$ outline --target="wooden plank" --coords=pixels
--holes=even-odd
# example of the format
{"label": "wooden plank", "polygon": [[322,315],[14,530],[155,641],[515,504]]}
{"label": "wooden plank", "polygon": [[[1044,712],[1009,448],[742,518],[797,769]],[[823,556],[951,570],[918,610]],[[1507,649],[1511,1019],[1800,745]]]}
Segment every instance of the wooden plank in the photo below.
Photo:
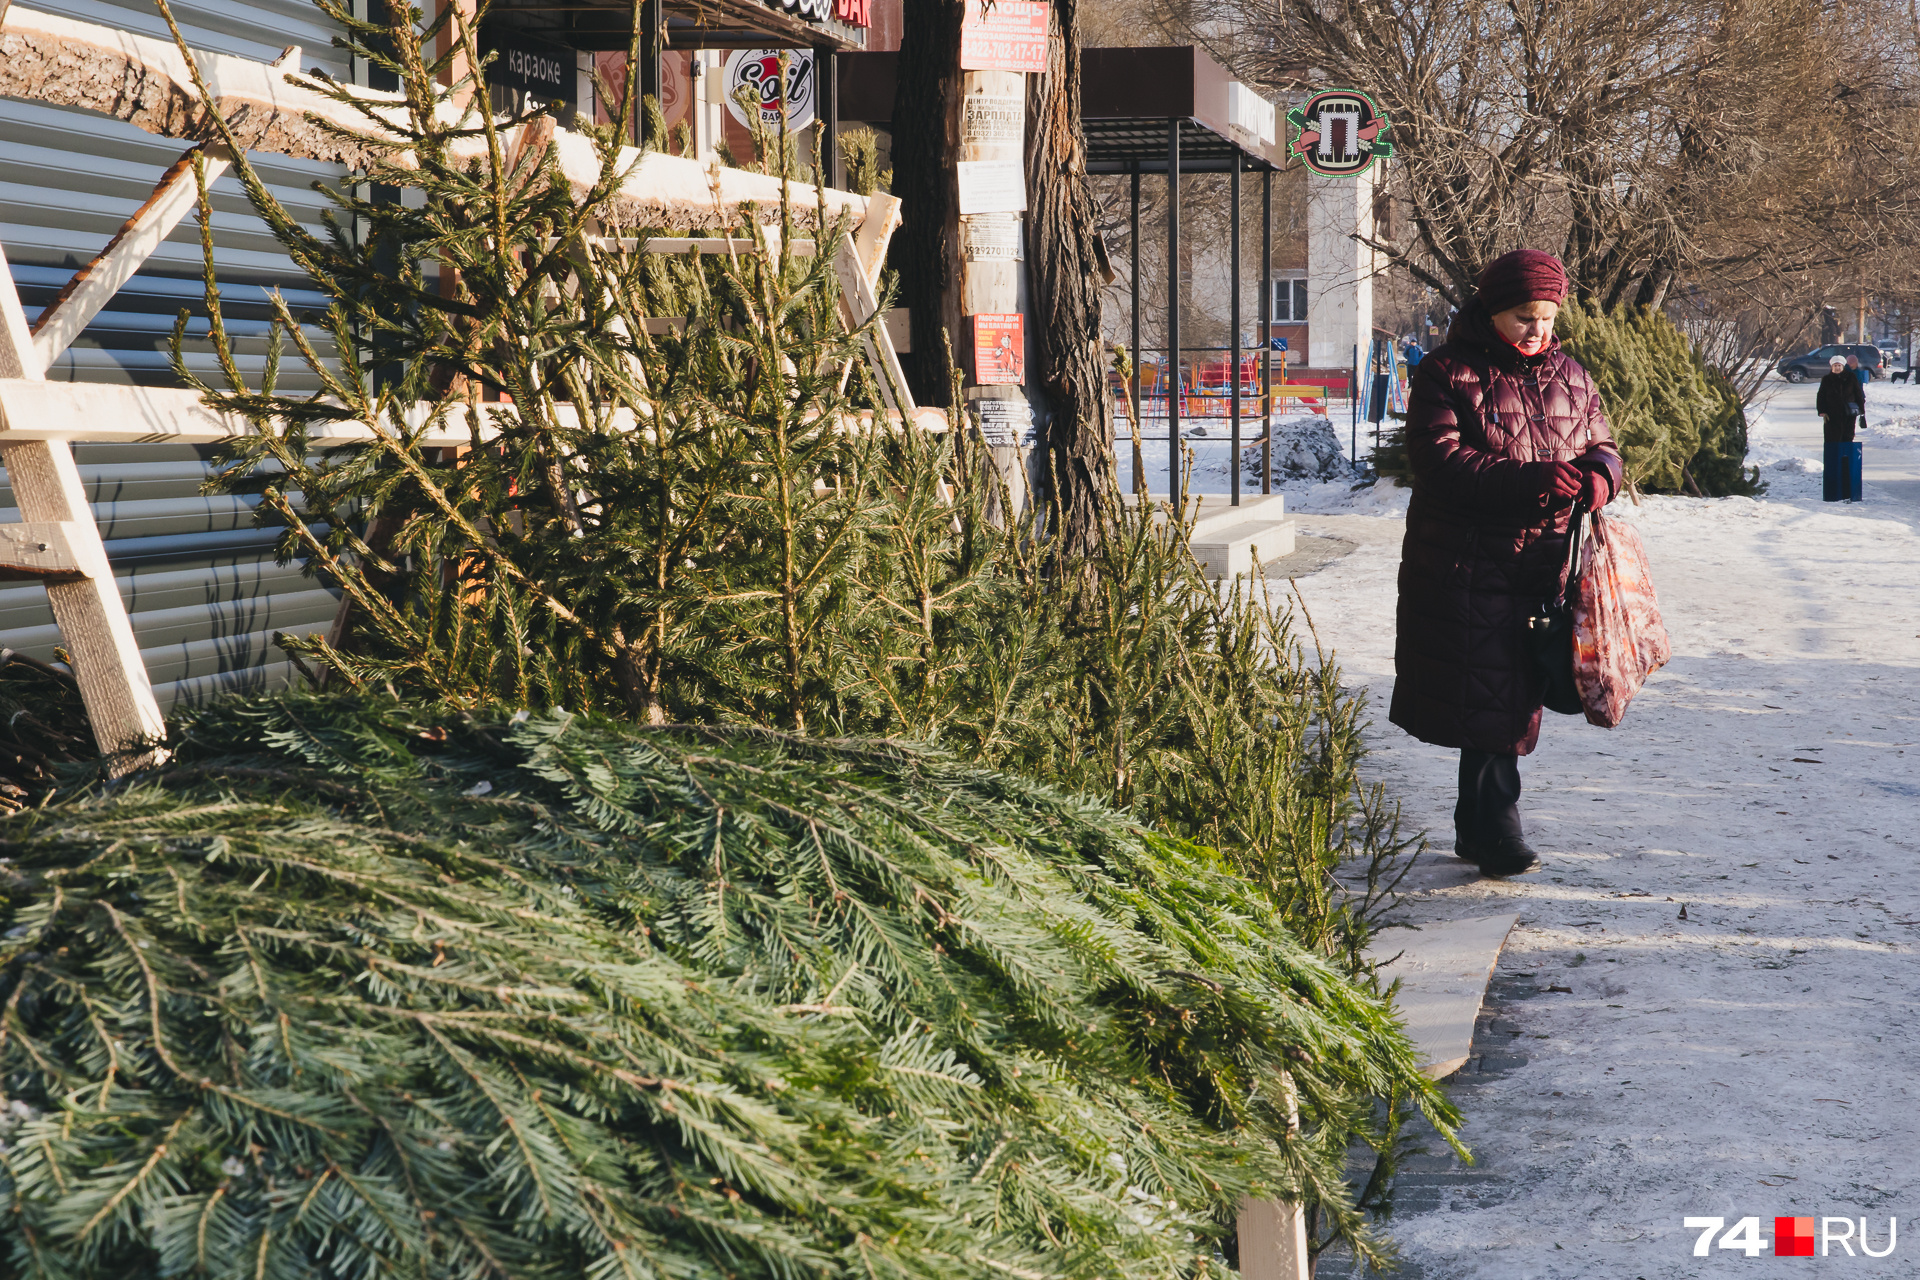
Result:
{"label": "wooden plank", "polygon": [[1285,1202],[1247,1199],[1243,1202],[1237,1225],[1241,1278],[1245,1280],[1308,1280],[1311,1275],[1303,1211],[1301,1205]]}
{"label": "wooden plank", "polygon": [[68,580],[83,576],[72,548],[74,540],[84,540],[85,534],[66,523],[35,522],[31,523],[0,523],[0,580]]}
{"label": "wooden plank", "polygon": [[[53,571],[46,590],[98,745],[115,776],[164,760],[164,725],[68,444],[64,441],[9,442],[0,434],[0,463],[6,470],[23,523],[4,526],[9,562],[19,557],[23,569]],[[0,386],[45,389],[44,364],[32,339],[3,253],[0,249]],[[0,409],[0,433],[8,422]]]}
{"label": "wooden plank", "polygon": [[[863,350],[888,410],[906,419],[918,420],[918,411],[907,388],[906,379],[883,323],[874,327],[862,341]],[[850,327],[864,324],[877,311],[877,299],[863,269],[851,235],[843,234],[834,265],[842,292],[842,308]]]}
{"label": "wooden plank", "polygon": [[[55,441],[207,445],[252,433],[247,419],[214,411],[192,390],[89,383],[38,382],[0,378],[0,442]],[[314,425],[309,437],[313,443],[329,446],[372,443],[375,434],[363,423],[347,421]],[[462,415],[420,436],[422,447],[463,447],[472,443]],[[916,409],[910,419],[919,430],[945,431],[944,411],[936,408]],[[643,403],[638,413],[624,408],[614,415],[614,430],[633,431],[649,411]],[[864,412],[845,417],[843,428],[860,434],[874,429],[873,414]],[[577,417],[570,405],[555,406],[563,428],[577,426]],[[514,413],[513,405],[479,405],[483,415]],[[423,422],[429,410],[425,404],[416,406],[413,423]],[[897,414],[886,414],[888,428],[900,429],[902,418]],[[497,428],[483,422],[482,441],[497,436]]]}
{"label": "wooden plank", "polygon": [[[1312,1261],[1308,1246],[1303,1205],[1280,1201],[1243,1199],[1236,1226],[1241,1280],[1311,1280]],[[1282,1072],[1281,1085],[1285,1095],[1289,1133],[1297,1134],[1300,1128],[1297,1089],[1290,1075]]]}
{"label": "wooden plank", "polygon": [[[43,367],[49,367],[133,276],[197,202],[198,189],[193,162],[203,149],[196,147],[189,150],[167,170],[148,199],[121,228],[98,257],[77,271],[32,327],[33,339]],[[229,167],[229,159],[217,148],[209,153],[205,172],[209,185]]]}
{"label": "wooden plank", "polygon": [[[70,449],[64,440],[8,441],[3,432],[10,419],[0,407],[0,464],[5,466],[22,522],[9,540],[24,553],[26,538],[37,557],[61,548],[54,567],[61,576],[47,583],[47,592],[98,745],[115,776],[165,759],[164,725]],[[18,297],[0,251],[0,387],[45,391],[44,365],[28,331]]]}
{"label": "wooden plank", "polygon": [[868,198],[867,214],[856,231],[856,248],[871,291],[877,296],[880,278],[891,237],[900,224],[901,201],[889,193],[876,193]]}
{"label": "wooden plank", "polygon": [[80,576],[47,584],[47,594],[98,744],[115,776],[165,760],[165,727],[70,450],[64,440],[0,444],[0,461],[5,467],[24,522],[66,524],[71,566]]}
{"label": "wooden plank", "polygon": [[1499,915],[1421,925],[1417,931],[1394,930],[1379,934],[1367,957],[1386,966],[1380,970],[1384,979],[1402,983],[1395,1005],[1420,1055],[1421,1070],[1433,1079],[1442,1079],[1463,1067],[1470,1055],[1474,1027],[1493,968],[1518,914]]}
{"label": "wooden plank", "polygon": [[39,360],[17,291],[5,259],[4,248],[0,246],[0,379],[17,379],[38,380],[43,378],[45,365]]}

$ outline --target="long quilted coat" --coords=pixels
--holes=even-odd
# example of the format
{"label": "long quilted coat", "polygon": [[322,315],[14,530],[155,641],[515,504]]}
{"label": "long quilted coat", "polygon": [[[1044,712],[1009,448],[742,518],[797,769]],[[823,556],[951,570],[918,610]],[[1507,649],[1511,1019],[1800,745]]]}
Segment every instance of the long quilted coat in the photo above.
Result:
{"label": "long quilted coat", "polygon": [[1496,335],[1486,309],[1474,302],[1456,318],[1446,343],[1419,362],[1412,381],[1406,436],[1413,482],[1399,578],[1392,722],[1424,742],[1496,753],[1528,754],[1537,745],[1543,692],[1526,648],[1524,618],[1543,601],[1557,594],[1564,571],[1571,506],[1548,497],[1552,462],[1569,461],[1605,470],[1617,494],[1624,473],[1591,376],[1553,340],[1544,352],[1528,358]]}

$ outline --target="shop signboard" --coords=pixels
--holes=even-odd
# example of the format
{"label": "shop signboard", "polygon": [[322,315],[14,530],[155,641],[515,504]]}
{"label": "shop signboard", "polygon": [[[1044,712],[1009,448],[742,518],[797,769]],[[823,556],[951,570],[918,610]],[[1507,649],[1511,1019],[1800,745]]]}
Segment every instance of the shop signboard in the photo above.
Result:
{"label": "shop signboard", "polygon": [[512,89],[544,102],[572,99],[575,94],[575,56],[572,51],[542,41],[523,30],[488,25],[481,29],[479,43],[482,52],[494,55],[486,70],[487,81],[492,86]]}
{"label": "shop signboard", "polygon": [[1325,176],[1354,176],[1366,172],[1378,158],[1391,157],[1394,146],[1384,138],[1392,127],[1387,115],[1379,110],[1367,94],[1351,90],[1327,90],[1314,93],[1303,105],[1286,112],[1294,136],[1289,148],[1290,156],[1297,156],[1311,172]]}
{"label": "shop signboard", "polygon": [[776,131],[780,128],[781,110],[780,58],[784,52],[788,59],[786,87],[787,129],[794,132],[812,123],[815,112],[815,89],[814,58],[811,52],[792,50],[740,50],[729,56],[724,71],[725,102],[731,116],[744,127],[752,123],[740,105],[738,92],[745,86],[757,98],[761,124]]}
{"label": "shop signboard", "polygon": [[864,46],[867,30],[871,25],[871,0],[762,0],[766,8],[821,28],[856,47]]}

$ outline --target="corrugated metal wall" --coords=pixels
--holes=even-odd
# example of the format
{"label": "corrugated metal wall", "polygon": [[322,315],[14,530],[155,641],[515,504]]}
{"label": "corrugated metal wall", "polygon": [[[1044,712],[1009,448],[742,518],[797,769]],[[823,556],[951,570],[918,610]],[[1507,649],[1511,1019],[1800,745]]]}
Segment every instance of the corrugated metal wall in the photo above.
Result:
{"label": "corrugated metal wall", "polygon": [[[337,594],[273,560],[271,531],[252,529],[252,500],[200,494],[209,466],[202,451],[180,446],[79,446],[74,450],[162,709],[217,690],[285,684],[292,669],[271,642],[274,631],[301,634],[325,629],[335,613]],[[186,146],[92,114],[0,97],[0,239],[31,323],[78,267],[98,253]],[[49,372],[52,379],[174,385],[166,348],[177,311],[202,312],[199,228],[191,215]],[[263,363],[267,287],[278,286],[296,309],[322,306],[250,208],[233,177],[214,185],[215,231],[225,315],[239,342],[240,366],[251,377]],[[348,71],[323,16],[305,0],[172,0],[190,45],[268,61],[297,43],[302,67],[322,66],[344,79]],[[0,644],[46,659],[59,641],[42,586],[6,584],[0,591]],[[38,8],[166,39],[170,35],[153,5],[135,0],[25,0]],[[314,223],[323,199],[310,186],[339,172],[326,165],[255,155],[255,166],[286,205]],[[280,386],[294,392],[311,385],[293,359],[284,359]],[[217,382],[211,354],[198,352],[189,361]],[[11,490],[0,485],[0,506],[12,507]],[[205,334],[204,317],[191,330]]]}

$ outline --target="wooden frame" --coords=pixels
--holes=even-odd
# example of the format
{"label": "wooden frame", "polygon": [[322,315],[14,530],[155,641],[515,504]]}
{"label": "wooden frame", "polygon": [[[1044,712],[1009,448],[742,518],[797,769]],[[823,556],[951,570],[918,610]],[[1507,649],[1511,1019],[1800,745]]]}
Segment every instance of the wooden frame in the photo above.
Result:
{"label": "wooden frame", "polygon": [[[43,580],[101,753],[115,776],[163,761],[165,726],[73,458],[72,441],[210,444],[252,431],[246,420],[212,410],[191,390],[48,382],[46,372],[197,203],[196,145],[166,170],[148,199],[92,261],[80,268],[30,328],[0,245],[0,460],[12,483],[21,522],[0,525],[0,579]],[[164,137],[200,137],[213,132],[180,50],[169,43],[0,1],[0,94],[101,111]],[[695,229],[736,224],[742,213],[768,224],[785,209],[800,221],[821,227],[852,213],[857,227],[835,247],[835,269],[845,290],[841,311],[851,328],[871,319],[887,244],[898,223],[898,200],[814,188],[674,157],[633,152],[615,203],[619,214],[642,224]],[[305,84],[294,48],[272,64],[195,50],[192,55],[220,110],[251,149],[353,165],[374,154],[324,124],[364,132],[364,119]],[[945,411],[915,406],[884,323],[861,344],[887,409],[844,416],[841,430],[945,430]],[[762,242],[777,250],[778,230],[767,225],[762,237],[666,237],[645,241],[648,252],[756,252]],[[581,190],[599,180],[599,162],[585,137],[552,134],[563,172]],[[315,444],[347,444],[374,440],[374,425],[343,421],[312,433]],[[421,438],[427,446],[468,446],[469,431],[447,427]],[[204,163],[209,182],[229,167],[231,156],[209,146]],[[380,109],[399,109],[399,97],[368,92],[367,99]],[[630,413],[625,428],[645,430],[645,405]],[[814,253],[815,241],[794,239],[792,250]],[[525,140],[516,128],[507,132],[509,150]],[[511,405],[482,406],[482,413],[513,413]]]}

